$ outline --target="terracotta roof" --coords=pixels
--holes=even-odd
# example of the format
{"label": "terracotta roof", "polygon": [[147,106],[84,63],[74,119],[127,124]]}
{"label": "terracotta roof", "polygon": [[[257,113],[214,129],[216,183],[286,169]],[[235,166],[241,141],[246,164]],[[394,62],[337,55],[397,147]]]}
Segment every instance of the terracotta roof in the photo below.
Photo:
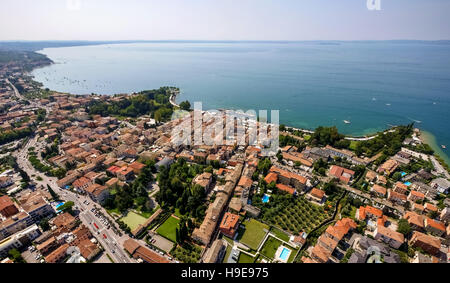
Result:
{"label": "terracotta roof", "polygon": [[282,184],[277,184],[276,187],[280,190],[288,193],[292,195],[294,195],[296,190],[293,188],[289,186]]}
{"label": "terracotta roof", "polygon": [[272,172],[271,172],[265,177],[264,181],[265,180],[267,184],[272,184],[270,183],[274,182],[276,183],[278,179],[278,175]]}
{"label": "terracotta roof", "polygon": [[325,196],[325,192],[316,188],[313,188],[310,193],[310,195],[311,195],[317,198],[321,199]]}
{"label": "terracotta roof", "polygon": [[377,228],[377,232],[385,237],[392,239],[398,242],[403,243],[404,241],[404,235],[402,234],[385,227],[381,226],[378,226]]}
{"label": "terracotta roof", "polygon": [[446,230],[446,228],[444,224],[442,223],[429,218],[426,218],[424,224],[425,222],[425,227],[429,227],[429,226],[435,229],[445,232]]}

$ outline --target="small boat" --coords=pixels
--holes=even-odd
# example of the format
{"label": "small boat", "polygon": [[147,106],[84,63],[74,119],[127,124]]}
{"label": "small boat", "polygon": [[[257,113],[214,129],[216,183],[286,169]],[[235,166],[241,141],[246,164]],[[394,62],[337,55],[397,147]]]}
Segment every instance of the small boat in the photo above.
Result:
{"label": "small boat", "polygon": [[441,145],[442,149],[446,149],[446,146],[445,145]]}
{"label": "small boat", "polygon": [[347,120],[344,120],[344,123],[347,124],[351,124],[351,122]]}

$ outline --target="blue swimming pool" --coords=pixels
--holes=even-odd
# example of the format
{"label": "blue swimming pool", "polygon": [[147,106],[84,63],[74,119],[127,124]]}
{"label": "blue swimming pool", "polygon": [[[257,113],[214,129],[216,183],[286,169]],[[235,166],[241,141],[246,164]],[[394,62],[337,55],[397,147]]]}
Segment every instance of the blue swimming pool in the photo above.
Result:
{"label": "blue swimming pool", "polygon": [[59,208],[64,205],[64,202],[61,202],[56,205],[56,209],[60,209]]}
{"label": "blue swimming pool", "polygon": [[290,253],[290,250],[286,248],[283,248],[283,249],[280,255],[280,259],[284,260],[282,261],[287,261],[288,257]]}
{"label": "blue swimming pool", "polygon": [[407,175],[407,173],[405,172],[401,172],[401,176],[403,177]]}
{"label": "blue swimming pool", "polygon": [[412,185],[412,183],[410,182],[405,182],[404,185],[408,186],[408,187]]}
{"label": "blue swimming pool", "polygon": [[268,203],[270,199],[270,196],[266,194],[263,196],[262,202],[264,203]]}

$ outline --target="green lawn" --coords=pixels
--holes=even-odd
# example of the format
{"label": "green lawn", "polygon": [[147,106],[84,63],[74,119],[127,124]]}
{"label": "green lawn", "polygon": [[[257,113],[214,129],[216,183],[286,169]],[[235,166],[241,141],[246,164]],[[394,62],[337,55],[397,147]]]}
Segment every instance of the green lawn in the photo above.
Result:
{"label": "green lawn", "polygon": [[280,239],[286,242],[289,242],[290,240],[290,236],[284,232],[279,229],[275,227],[272,227],[270,231],[273,234]]}
{"label": "green lawn", "polygon": [[229,244],[228,246],[227,244],[226,253],[223,259],[223,263],[227,263],[228,259],[229,258],[231,254],[232,248]]}
{"label": "green lawn", "polygon": [[133,212],[129,212],[126,217],[121,218],[121,222],[122,221],[128,226],[129,226],[132,231],[137,228],[140,224],[142,224],[146,222],[147,218]]}
{"label": "green lawn", "polygon": [[257,250],[260,244],[269,230],[269,226],[263,223],[257,221],[253,219],[250,220],[243,223],[245,227],[245,228],[244,232],[239,235],[237,240],[243,244],[247,246],[253,250]]}
{"label": "green lawn", "polygon": [[169,217],[156,231],[157,233],[166,238],[170,240],[175,243],[176,241],[176,229],[179,222],[179,220],[173,217]]}
{"label": "green lawn", "polygon": [[254,263],[255,259],[255,258],[250,256],[246,254],[241,252],[238,260],[238,263]]}
{"label": "green lawn", "polygon": [[265,243],[262,249],[261,249],[260,253],[266,257],[273,260],[278,249],[282,244],[282,242],[272,237],[269,237]]}

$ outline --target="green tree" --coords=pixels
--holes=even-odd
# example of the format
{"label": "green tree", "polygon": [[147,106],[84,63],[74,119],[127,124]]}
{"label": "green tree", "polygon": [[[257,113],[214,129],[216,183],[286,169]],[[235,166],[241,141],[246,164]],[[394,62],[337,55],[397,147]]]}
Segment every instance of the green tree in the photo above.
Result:
{"label": "green tree", "polygon": [[406,219],[401,219],[398,221],[398,225],[397,232],[401,233],[406,236],[407,235],[409,235],[411,233],[412,229],[410,225]]}

